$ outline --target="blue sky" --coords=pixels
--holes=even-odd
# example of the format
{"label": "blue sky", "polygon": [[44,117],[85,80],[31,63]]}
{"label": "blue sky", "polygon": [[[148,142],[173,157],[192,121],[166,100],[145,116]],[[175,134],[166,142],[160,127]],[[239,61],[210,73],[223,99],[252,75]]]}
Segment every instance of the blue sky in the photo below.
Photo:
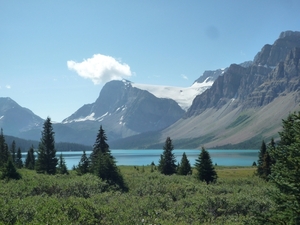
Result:
{"label": "blue sky", "polygon": [[30,109],[42,118],[51,117],[53,121],[59,122],[73,113],[84,104],[91,103],[96,100],[104,83],[112,79],[123,77],[137,83],[155,84],[188,87],[207,70],[212,70],[226,67],[233,63],[240,63],[252,59],[264,44],[272,44],[283,30],[300,30],[300,0],[266,0],[260,1],[248,0],[206,1],[196,0],[184,1],[180,0],[164,1],[149,0],[123,1],[100,1],[59,0],[43,1],[36,0],[22,1],[10,1],[0,0],[0,97],[10,97],[22,106]]}

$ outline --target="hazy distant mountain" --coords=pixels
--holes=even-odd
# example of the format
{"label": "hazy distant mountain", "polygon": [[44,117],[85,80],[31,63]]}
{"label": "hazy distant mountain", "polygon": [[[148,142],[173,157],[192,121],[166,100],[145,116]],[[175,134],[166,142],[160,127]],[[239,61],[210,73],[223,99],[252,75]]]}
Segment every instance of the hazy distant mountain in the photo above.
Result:
{"label": "hazy distant mountain", "polygon": [[22,107],[10,98],[6,98],[0,97],[0,126],[3,130],[4,134],[8,135],[19,136],[20,136],[21,133],[29,131],[33,129],[40,129],[43,123],[43,119],[33,113],[33,112],[26,108]]}

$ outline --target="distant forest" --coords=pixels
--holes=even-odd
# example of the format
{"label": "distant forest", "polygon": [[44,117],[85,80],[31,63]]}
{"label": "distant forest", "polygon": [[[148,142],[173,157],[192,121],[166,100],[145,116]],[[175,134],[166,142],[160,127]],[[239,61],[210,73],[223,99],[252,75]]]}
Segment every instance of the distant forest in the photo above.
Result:
{"label": "distant forest", "polygon": [[[29,140],[27,140],[11,136],[4,135],[5,137],[6,142],[8,145],[9,148],[14,140],[16,144],[16,147],[21,149],[21,152],[27,152],[32,145],[35,148],[33,149],[37,149],[39,144],[39,141]],[[55,143],[55,147],[57,152],[66,151],[81,151],[85,150],[86,151],[90,151],[92,150],[92,146],[88,146],[75,143],[71,143],[61,142],[59,143]]]}

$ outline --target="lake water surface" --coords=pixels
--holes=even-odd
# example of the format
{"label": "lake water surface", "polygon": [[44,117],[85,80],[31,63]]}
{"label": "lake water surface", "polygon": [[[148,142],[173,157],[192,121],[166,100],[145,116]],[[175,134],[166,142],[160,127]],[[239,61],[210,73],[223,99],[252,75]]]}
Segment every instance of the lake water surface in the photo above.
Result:
{"label": "lake water surface", "polygon": [[[251,166],[254,161],[257,162],[258,158],[258,154],[259,150],[208,150],[212,159],[214,165],[216,164],[222,166]],[[117,165],[130,165],[135,166],[150,165],[152,161],[157,165],[163,150],[154,149],[150,150],[121,150],[111,150],[112,155],[116,158]],[[176,155],[177,163],[180,162],[183,152],[186,152],[187,157],[191,164],[193,166],[200,153],[201,150],[179,149],[177,149],[172,152]],[[65,159],[68,169],[72,169],[73,165],[78,165],[83,152],[77,152],[69,151],[67,152],[62,152],[63,156]],[[88,151],[85,153],[89,156],[92,151]],[[59,156],[61,152],[57,152],[57,156]]]}

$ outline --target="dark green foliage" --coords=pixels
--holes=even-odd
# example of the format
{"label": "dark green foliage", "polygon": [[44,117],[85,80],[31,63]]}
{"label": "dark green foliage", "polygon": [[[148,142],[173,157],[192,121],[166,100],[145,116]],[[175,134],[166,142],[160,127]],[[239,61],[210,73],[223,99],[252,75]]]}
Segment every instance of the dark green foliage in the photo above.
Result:
{"label": "dark green foliage", "polygon": [[14,179],[18,180],[22,178],[21,177],[20,173],[17,172],[16,168],[13,163],[11,159],[10,158],[6,164],[5,164],[3,169],[2,171],[1,178],[2,180],[5,179],[7,180]]}
{"label": "dark green foliage", "polygon": [[216,181],[217,179],[217,174],[212,163],[211,158],[208,152],[208,150],[207,152],[203,146],[201,152],[199,155],[199,156],[196,160],[195,164],[195,168],[197,171],[196,178],[201,181],[205,181],[208,184]]}
{"label": "dark green foliage", "polygon": [[107,143],[107,138],[105,132],[102,127],[102,125],[101,125],[98,133],[96,139],[95,143],[93,147],[93,150],[90,156],[91,166],[91,170],[96,170],[97,164],[98,164],[98,160],[100,153],[106,153],[110,154],[109,146]]}
{"label": "dark green foliage", "polygon": [[256,177],[248,177],[220,178],[219,182],[209,185],[202,182],[196,182],[193,176],[165,176],[157,172],[150,173],[150,168],[145,165],[145,172],[138,171],[132,167],[120,167],[130,191],[124,193],[117,191],[116,187],[109,185],[93,174],[86,174],[82,176],[78,176],[71,172],[69,176],[59,175],[49,176],[28,170],[20,170],[23,179],[17,181],[13,180],[9,182],[0,181],[0,224],[116,224],[120,225],[137,224],[213,224],[240,225],[247,221],[253,221],[255,211],[267,212],[275,205],[266,195],[273,188],[270,183],[265,182]]}
{"label": "dark green foliage", "polygon": [[178,174],[181,175],[188,175],[192,174],[192,171],[191,166],[189,160],[188,160],[186,155],[185,152],[184,152],[182,156],[181,163],[179,165],[178,170]]}
{"label": "dark green foliage", "polygon": [[268,148],[266,145],[264,141],[262,141],[262,143],[259,154],[258,164],[256,174],[261,178],[266,179],[264,180],[269,180],[269,175],[271,174],[271,170],[272,162],[269,152],[271,147],[272,148],[275,147],[275,143],[273,137],[271,141],[268,145]]}
{"label": "dark green foliage", "polygon": [[25,168],[32,170],[35,168],[35,162],[34,149],[32,145],[31,148],[28,150],[25,162]]}
{"label": "dark green foliage", "polygon": [[264,159],[267,149],[266,145],[264,140],[263,140],[261,145],[258,157],[258,163],[257,172],[256,172],[259,177],[260,177],[264,174],[263,167]]}
{"label": "dark green foliage", "polygon": [[279,132],[280,140],[277,146],[270,146],[270,157],[275,160],[275,162],[271,170],[270,181],[276,185],[278,191],[272,193],[272,197],[277,205],[276,209],[271,214],[264,223],[277,224],[300,224],[300,138],[300,112],[289,115],[287,119],[283,121],[283,130]]}
{"label": "dark green foliage", "polygon": [[86,154],[85,150],[84,150],[79,163],[76,169],[78,174],[78,175],[82,175],[85,174],[89,172],[90,165],[90,161]]}
{"label": "dark green foliage", "polygon": [[57,172],[60,174],[69,174],[69,172],[68,172],[66,164],[62,154],[62,152],[59,157]]}
{"label": "dark green foliage", "polygon": [[167,137],[165,144],[163,148],[164,150],[159,161],[158,168],[159,171],[163,174],[167,175],[171,175],[176,173],[177,166],[176,165],[176,159],[174,153],[172,152],[174,148],[170,137]]}
{"label": "dark green foliage", "polygon": [[56,174],[56,168],[58,160],[56,156],[55,142],[54,137],[54,132],[52,126],[51,119],[48,117],[44,123],[43,128],[41,140],[39,144],[38,151],[38,157],[36,163],[36,169],[38,173]]}
{"label": "dark green foliage", "polygon": [[94,173],[95,174],[103,180],[107,181],[109,184],[114,185],[118,185],[121,189],[125,190],[127,189],[122,176],[118,168],[117,169],[115,158],[112,156],[107,143],[107,138],[105,132],[102,127],[102,125],[101,125],[98,133],[96,139],[93,149],[93,150],[90,156],[91,165],[90,168],[90,172]]}
{"label": "dark green foliage", "polygon": [[0,138],[0,157],[1,155],[0,160],[0,169],[4,167],[8,161],[11,156],[3,134],[3,130],[1,127]]}
{"label": "dark green foliage", "polygon": [[11,145],[10,151],[12,159],[12,161],[15,165],[16,161],[16,151],[17,153],[16,148],[16,144],[14,139]]}
{"label": "dark green foliage", "polygon": [[17,155],[15,160],[15,164],[18,169],[19,167],[19,169],[23,167],[23,163],[22,158],[21,150],[22,149],[18,148]]}

